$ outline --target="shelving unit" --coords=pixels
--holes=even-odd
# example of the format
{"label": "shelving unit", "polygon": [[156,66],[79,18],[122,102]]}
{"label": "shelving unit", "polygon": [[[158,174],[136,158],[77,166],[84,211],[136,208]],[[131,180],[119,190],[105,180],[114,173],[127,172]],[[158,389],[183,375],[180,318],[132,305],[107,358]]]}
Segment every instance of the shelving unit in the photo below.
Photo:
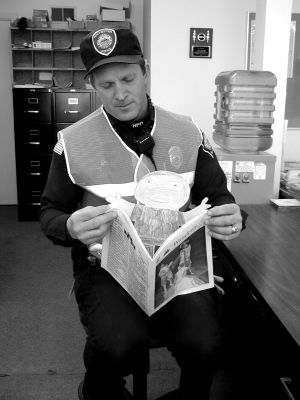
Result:
{"label": "shelving unit", "polygon": [[[85,88],[85,84],[84,79],[85,69],[82,63],[79,51],[80,42],[90,32],[87,30],[64,30],[45,28],[29,28],[23,31],[16,28],[11,28],[12,57],[13,63],[13,85],[43,84],[46,86],[64,88],[68,87],[81,88]],[[48,43],[49,48],[25,47],[30,46],[36,42]]]}

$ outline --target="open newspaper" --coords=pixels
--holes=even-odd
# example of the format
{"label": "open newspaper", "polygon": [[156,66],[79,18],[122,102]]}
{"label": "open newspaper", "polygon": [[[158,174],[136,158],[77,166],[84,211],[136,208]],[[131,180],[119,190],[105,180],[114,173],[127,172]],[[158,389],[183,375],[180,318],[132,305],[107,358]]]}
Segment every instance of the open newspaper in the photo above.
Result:
{"label": "open newspaper", "polygon": [[150,256],[149,250],[143,242],[129,216],[122,209],[117,209],[118,216],[114,221],[110,230],[103,240],[102,246],[101,264],[132,297],[145,312],[150,316],[176,296],[214,287],[211,244],[211,239],[204,224],[205,210],[189,219],[173,233],[160,245],[155,245],[155,253]]}

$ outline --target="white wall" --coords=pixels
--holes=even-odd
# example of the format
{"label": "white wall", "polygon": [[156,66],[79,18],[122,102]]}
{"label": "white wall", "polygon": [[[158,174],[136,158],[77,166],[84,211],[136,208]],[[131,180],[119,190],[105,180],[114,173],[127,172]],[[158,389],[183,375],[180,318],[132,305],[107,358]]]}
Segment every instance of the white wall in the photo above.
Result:
{"label": "white wall", "polygon": [[1,55],[0,60],[0,105],[1,103],[0,112],[0,204],[16,204],[17,200],[16,175],[15,160],[14,132],[12,107],[13,107],[11,86],[12,76],[12,60],[10,54],[10,33],[9,28],[10,24],[10,20],[1,20],[0,16],[0,51]]}
{"label": "white wall", "polygon": [[[271,70],[275,75],[277,80],[274,117],[274,122],[272,126],[273,132],[273,142],[271,147],[268,151],[276,157],[274,176],[273,193],[273,197],[278,197],[280,186],[280,176],[282,164],[283,142],[285,134],[285,109],[287,80],[289,47],[290,37],[290,25],[292,10],[292,0],[285,0],[283,3],[282,0],[256,0],[256,16],[254,46],[253,57],[253,68],[257,70]],[[278,49],[281,49],[280,54],[280,62],[278,62]]]}
{"label": "white wall", "polygon": [[[256,0],[212,0],[208,1],[200,0],[190,0],[186,2],[179,0],[151,0],[151,95],[155,103],[179,113],[191,115],[199,126],[207,135],[212,142],[213,121],[214,107],[215,77],[222,71],[240,69],[245,69],[247,11],[255,11]],[[191,27],[213,28],[213,46],[211,59],[189,59],[189,31]]]}
{"label": "white wall", "polygon": [[284,140],[283,149],[283,161],[300,161],[300,129],[288,129],[285,136]]}

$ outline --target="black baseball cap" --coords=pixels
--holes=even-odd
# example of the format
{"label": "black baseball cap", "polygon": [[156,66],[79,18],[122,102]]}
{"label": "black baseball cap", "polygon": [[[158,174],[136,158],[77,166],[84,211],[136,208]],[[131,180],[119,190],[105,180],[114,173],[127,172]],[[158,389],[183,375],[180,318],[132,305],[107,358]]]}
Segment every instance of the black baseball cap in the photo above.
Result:
{"label": "black baseball cap", "polygon": [[117,29],[103,28],[89,34],[84,38],[80,45],[80,51],[81,57],[86,69],[86,73],[85,77],[91,73],[95,69],[102,65],[110,63],[122,63],[135,64],[144,59],[138,38],[130,29]]}

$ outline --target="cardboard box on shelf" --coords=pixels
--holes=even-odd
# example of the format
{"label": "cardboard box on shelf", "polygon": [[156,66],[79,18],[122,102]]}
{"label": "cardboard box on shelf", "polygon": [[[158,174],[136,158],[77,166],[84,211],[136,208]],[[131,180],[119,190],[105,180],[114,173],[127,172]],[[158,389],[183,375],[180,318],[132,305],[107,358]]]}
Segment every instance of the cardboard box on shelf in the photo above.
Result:
{"label": "cardboard box on shelf", "polygon": [[51,28],[54,29],[69,29],[69,26],[68,21],[51,21]]}
{"label": "cardboard box on shelf", "polygon": [[69,20],[69,28],[72,29],[84,29],[84,21],[79,21]]}
{"label": "cardboard box on shelf", "polygon": [[117,10],[107,9],[103,9],[101,13],[102,20],[105,21],[125,21],[125,10]]}
{"label": "cardboard box on shelf", "polygon": [[48,11],[46,10],[38,10],[34,9],[33,12],[33,18],[31,19],[38,21],[49,21]]}
{"label": "cardboard box on shelf", "polygon": [[121,10],[124,8],[123,1],[124,0],[101,0],[100,3],[100,12],[102,12],[102,9],[107,9],[105,8],[112,9]]}
{"label": "cardboard box on shelf", "polygon": [[104,28],[119,29],[131,29],[131,22],[126,20],[127,21],[100,21],[100,28]]}
{"label": "cardboard box on shelf", "polygon": [[96,29],[100,28],[100,21],[98,20],[86,20],[85,23],[85,29],[92,31],[96,30]]}
{"label": "cardboard box on shelf", "polygon": [[34,23],[33,21],[33,28],[49,28],[49,22],[45,21],[43,22],[39,21],[35,21]]}
{"label": "cardboard box on shelf", "polygon": [[100,14],[103,9],[114,9],[119,10],[126,9],[128,12],[129,10],[130,4],[130,0],[102,0],[100,3]]}
{"label": "cardboard box on shelf", "polygon": [[88,15],[86,16],[86,20],[98,20],[97,15],[95,14],[91,14],[93,15]]}

